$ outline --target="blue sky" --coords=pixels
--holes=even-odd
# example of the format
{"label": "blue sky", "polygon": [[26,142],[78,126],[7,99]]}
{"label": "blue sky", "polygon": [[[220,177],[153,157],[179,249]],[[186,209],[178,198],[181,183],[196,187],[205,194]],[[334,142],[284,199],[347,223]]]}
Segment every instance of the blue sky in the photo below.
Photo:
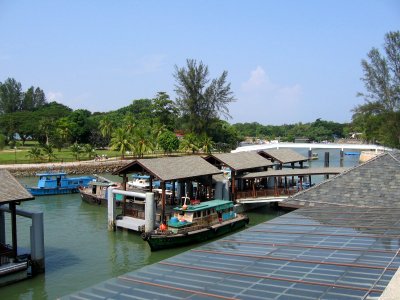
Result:
{"label": "blue sky", "polygon": [[219,76],[224,70],[228,70],[228,79],[237,101],[229,106],[232,117],[229,122],[256,122],[275,125],[302,122],[312,122],[318,118],[339,122],[350,122],[351,109],[364,101],[355,94],[363,90],[361,62],[372,47],[382,48],[385,32],[400,30],[400,1],[379,0],[291,1],[248,0],[156,1],[93,1],[41,1],[0,0],[0,27],[2,31],[0,43],[0,83],[11,77],[22,83],[23,91],[33,85],[44,90],[48,99],[62,103],[74,109],[84,108],[93,112],[114,110],[130,104],[133,99],[153,98],[158,91],[165,91],[174,99],[174,66],[185,66],[187,57],[203,61],[208,67],[212,78]]}

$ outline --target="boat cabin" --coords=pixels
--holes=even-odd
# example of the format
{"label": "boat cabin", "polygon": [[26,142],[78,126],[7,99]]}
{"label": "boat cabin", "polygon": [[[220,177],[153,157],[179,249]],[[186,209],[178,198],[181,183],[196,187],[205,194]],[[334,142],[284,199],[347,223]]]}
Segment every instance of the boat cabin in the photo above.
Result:
{"label": "boat cabin", "polygon": [[197,204],[183,205],[174,209],[174,215],[168,221],[168,230],[177,233],[179,229],[184,228],[190,226],[197,226],[201,227],[210,226],[217,223],[231,219],[235,218],[235,213],[233,210],[234,206],[232,202],[228,200],[209,200],[211,201],[202,202]]}
{"label": "boat cabin", "polygon": [[40,178],[39,179],[37,188],[66,188],[83,186],[87,186],[92,179],[91,177],[86,176],[82,177],[68,178],[67,173],[63,172],[58,172],[56,173],[51,172],[47,173],[40,173],[36,175]]}

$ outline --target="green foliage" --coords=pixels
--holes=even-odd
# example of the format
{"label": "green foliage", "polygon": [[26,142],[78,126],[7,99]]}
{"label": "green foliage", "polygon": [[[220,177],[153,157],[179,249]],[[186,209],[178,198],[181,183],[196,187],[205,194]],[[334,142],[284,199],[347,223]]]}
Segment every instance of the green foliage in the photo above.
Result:
{"label": "green foliage", "polygon": [[187,133],[189,134],[185,134],[184,138],[181,140],[180,145],[180,150],[184,152],[191,152],[192,154],[196,153],[199,149],[199,141],[196,135],[192,133]]}
{"label": "green foliage", "polygon": [[200,150],[205,153],[210,154],[214,148],[214,143],[211,138],[204,134],[198,139],[198,144],[199,150]]}
{"label": "green foliage", "polygon": [[0,150],[3,150],[5,146],[6,141],[6,137],[2,134],[0,132]]}
{"label": "green foliage", "polygon": [[369,141],[378,142],[386,145],[392,147],[400,148],[400,125],[399,121],[400,105],[400,31],[390,32],[385,35],[384,54],[381,54],[377,48],[373,48],[368,54],[368,58],[361,61],[364,74],[362,78],[367,93],[359,93],[358,95],[364,98],[366,103],[355,107],[353,111],[353,123],[356,130],[363,133],[363,137]]}
{"label": "green foliage", "polygon": [[82,152],[86,154],[89,159],[91,159],[97,155],[94,148],[91,144],[84,144],[82,147]]}
{"label": "green foliage", "polygon": [[175,151],[179,148],[179,140],[173,132],[169,131],[164,131],[164,132],[160,134],[158,141],[159,144],[164,153],[169,153],[169,154]]}
{"label": "green foliage", "polygon": [[76,160],[79,160],[79,157],[80,155],[83,151],[80,145],[76,142],[70,146],[70,149],[72,153]]}
{"label": "green foliage", "polygon": [[225,70],[219,78],[210,81],[208,67],[201,62],[197,63],[197,61],[192,59],[188,59],[186,68],[179,68],[175,65],[175,70],[174,77],[176,81],[175,90],[177,94],[176,104],[182,117],[184,123],[190,132],[197,134],[208,133],[208,129],[213,120],[219,119],[220,114],[224,117],[230,117],[229,112],[228,105],[235,100],[232,92],[230,89],[230,84],[226,83],[227,73]]}
{"label": "green foliage", "polygon": [[29,149],[26,155],[28,157],[32,159],[36,162],[40,161],[41,160],[43,156],[40,147],[36,146],[33,146],[33,147]]}
{"label": "green foliage", "polygon": [[47,159],[48,163],[49,162],[53,159],[55,159],[58,157],[54,154],[53,145],[51,144],[43,144],[42,146],[41,144],[42,150],[42,152]]}
{"label": "green foliage", "polygon": [[125,154],[127,151],[131,151],[134,147],[131,137],[127,131],[123,128],[117,128],[112,134],[110,143],[111,149],[115,150],[119,152],[120,152],[121,158],[122,159],[123,159]]}

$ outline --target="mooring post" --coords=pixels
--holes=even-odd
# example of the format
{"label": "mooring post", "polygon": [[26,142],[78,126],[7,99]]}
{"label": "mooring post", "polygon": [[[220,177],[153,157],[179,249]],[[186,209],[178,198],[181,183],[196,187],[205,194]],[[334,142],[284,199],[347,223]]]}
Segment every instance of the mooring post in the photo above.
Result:
{"label": "mooring post", "polygon": [[344,152],[342,148],[340,151],[340,167],[343,167],[344,156]]}
{"label": "mooring post", "polygon": [[114,188],[110,186],[107,191],[108,210],[108,230],[110,231],[114,231],[115,229],[115,212],[116,214],[115,207],[115,203],[113,190]]}
{"label": "mooring post", "polygon": [[147,233],[152,231],[155,227],[155,222],[156,214],[154,197],[154,193],[146,193],[145,206],[145,232]]}
{"label": "mooring post", "polygon": [[309,149],[308,152],[308,159],[309,161],[312,160],[312,149]]}
{"label": "mooring post", "polygon": [[[324,167],[328,168],[329,166],[329,152],[325,152],[324,163]],[[327,173],[325,176],[325,179],[328,179],[329,177],[329,176]]]}
{"label": "mooring post", "polygon": [[45,272],[45,258],[44,237],[44,233],[43,212],[35,212],[31,214],[32,221],[32,225],[30,229],[31,249],[32,271],[32,275],[34,275]]}

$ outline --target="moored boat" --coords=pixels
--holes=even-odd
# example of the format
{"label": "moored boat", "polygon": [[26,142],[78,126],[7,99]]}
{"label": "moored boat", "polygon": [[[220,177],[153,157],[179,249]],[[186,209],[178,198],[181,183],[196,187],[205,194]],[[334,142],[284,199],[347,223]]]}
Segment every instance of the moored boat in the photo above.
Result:
{"label": "moored boat", "polygon": [[245,226],[249,221],[248,216],[241,214],[234,213],[234,206],[232,202],[228,200],[211,200],[204,202],[191,202],[194,203],[187,206],[185,202],[182,206],[174,208],[174,216],[170,218],[166,224],[161,224],[159,228],[149,233],[143,233],[142,238],[147,241],[152,251],[181,246],[194,243],[202,242],[234,231]]}
{"label": "moored boat", "polygon": [[37,187],[27,187],[27,190],[34,196],[53,195],[75,193],[79,193],[79,188],[83,187],[87,187],[94,178],[90,176],[70,177],[67,176],[67,173],[63,172],[48,172],[42,173],[35,174],[39,177]]}
{"label": "moored boat", "polygon": [[[104,206],[107,206],[108,188],[109,186],[118,187],[120,184],[108,180],[100,179],[96,176],[96,180],[91,181],[88,187],[81,187],[79,190],[82,201],[86,202],[86,203]],[[116,195],[116,204],[118,207],[121,202],[120,195]]]}

